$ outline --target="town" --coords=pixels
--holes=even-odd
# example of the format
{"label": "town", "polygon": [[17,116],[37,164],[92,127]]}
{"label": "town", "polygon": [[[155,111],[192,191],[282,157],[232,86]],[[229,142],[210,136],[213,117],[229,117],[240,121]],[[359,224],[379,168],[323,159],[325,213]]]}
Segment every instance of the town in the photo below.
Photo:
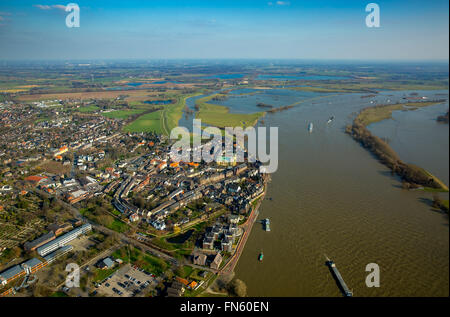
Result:
{"label": "town", "polygon": [[[261,162],[237,162],[236,156],[227,156],[221,151],[214,162],[176,162],[171,160],[170,151],[174,141],[162,134],[125,132],[121,129],[128,120],[80,111],[91,106],[94,101],[76,100],[50,100],[30,103],[1,102],[0,171],[2,177],[0,191],[0,296],[195,296],[207,290],[221,274],[230,274],[233,270],[255,217],[259,203],[264,195],[269,176],[259,172]],[[80,288],[69,289],[65,284],[65,267],[73,262],[82,267]]]}

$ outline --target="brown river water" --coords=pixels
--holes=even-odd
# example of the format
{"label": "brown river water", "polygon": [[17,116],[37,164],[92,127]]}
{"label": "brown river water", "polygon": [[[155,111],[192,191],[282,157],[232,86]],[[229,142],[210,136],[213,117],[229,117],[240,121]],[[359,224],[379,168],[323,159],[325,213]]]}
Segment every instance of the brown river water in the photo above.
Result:
{"label": "brown river water", "polygon": [[[236,276],[247,284],[248,296],[342,296],[325,263],[324,254],[335,262],[346,283],[356,296],[449,296],[449,216],[432,210],[429,204],[432,194],[428,192],[402,190],[400,181],[390,175],[390,171],[344,132],[345,125],[351,123],[356,112],[367,106],[400,100],[411,92],[397,92],[385,92],[374,98],[361,98],[360,94],[334,95],[305,102],[292,109],[266,116],[262,125],[279,127],[279,166],[269,185],[265,201],[261,205],[259,219],[270,218],[272,232],[264,232],[260,223],[255,224],[236,269]],[[434,120],[437,115],[445,113],[448,108],[448,101],[440,105],[409,112],[395,112],[393,120],[387,120],[369,127],[375,134],[386,137],[403,160],[423,166],[448,184],[448,125],[439,125]],[[295,102],[303,98],[295,92],[280,91],[281,97],[274,97],[276,90],[251,97],[260,101],[274,104],[276,100]],[[380,288],[368,288],[364,282],[368,273],[365,269],[368,263],[377,263],[380,268]],[[448,91],[418,92],[432,99],[449,98],[437,95]],[[242,97],[226,101],[234,106],[241,103],[248,107],[249,99]],[[308,134],[307,127],[309,121],[314,123],[314,131]],[[264,262],[258,262],[258,254],[264,251]],[[336,119],[329,124],[325,123],[333,114]]]}

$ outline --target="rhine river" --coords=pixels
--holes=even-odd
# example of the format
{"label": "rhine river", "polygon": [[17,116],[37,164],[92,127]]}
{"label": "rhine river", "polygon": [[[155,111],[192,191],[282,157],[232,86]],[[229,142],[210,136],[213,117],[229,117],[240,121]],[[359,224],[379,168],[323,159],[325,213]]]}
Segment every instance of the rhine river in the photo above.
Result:
{"label": "rhine river", "polygon": [[[412,91],[384,92],[373,98],[361,98],[362,94],[321,95],[276,89],[230,98],[219,103],[229,106],[231,112],[255,112],[261,110],[254,105],[260,102],[277,106],[286,105],[302,100],[306,101],[291,109],[266,116],[260,126],[279,126],[279,167],[269,184],[266,199],[260,207],[259,219],[270,218],[272,232],[265,232],[259,223],[255,224],[235,270],[236,276],[246,283],[249,296],[342,296],[325,263],[325,255],[334,261],[354,296],[449,296],[449,217],[431,209],[429,204],[432,194],[428,192],[402,190],[400,181],[390,175],[390,171],[343,131],[362,108],[372,105],[397,102]],[[369,126],[373,133],[387,139],[403,160],[424,167],[449,185],[448,126],[436,122],[435,117],[448,111],[448,101],[442,104],[413,111],[396,111],[391,119]],[[370,262],[380,266],[380,288],[368,288],[364,282],[368,273],[365,269]],[[419,95],[434,99],[448,99],[448,91],[418,91]],[[314,124],[314,132],[308,133],[307,126],[310,121]],[[264,251],[264,262],[258,262],[258,253]],[[327,121],[331,115],[336,117],[329,125]]]}

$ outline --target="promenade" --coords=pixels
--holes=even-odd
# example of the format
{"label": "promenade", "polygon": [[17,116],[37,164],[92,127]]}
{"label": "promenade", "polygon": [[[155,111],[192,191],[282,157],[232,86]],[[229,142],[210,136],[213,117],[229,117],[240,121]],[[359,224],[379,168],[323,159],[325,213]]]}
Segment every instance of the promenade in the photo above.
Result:
{"label": "promenade", "polygon": [[222,275],[229,275],[233,273],[241,254],[243,251],[248,238],[259,213],[259,208],[265,196],[265,192],[264,192],[257,204],[253,207],[250,215],[246,222],[239,227],[243,230],[243,235],[239,242],[237,247],[234,253],[230,259],[220,271],[219,274]]}

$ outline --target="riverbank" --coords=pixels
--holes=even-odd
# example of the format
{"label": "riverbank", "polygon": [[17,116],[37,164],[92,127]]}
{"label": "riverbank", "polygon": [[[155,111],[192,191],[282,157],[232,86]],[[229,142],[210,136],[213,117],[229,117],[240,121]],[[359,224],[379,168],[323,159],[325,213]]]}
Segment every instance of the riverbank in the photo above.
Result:
{"label": "riverbank", "polygon": [[443,102],[443,99],[434,101],[407,103],[402,103],[391,105],[382,105],[363,109],[355,119],[352,125],[346,126],[346,133],[350,134],[353,138],[370,151],[385,165],[391,169],[392,174],[396,174],[401,177],[405,188],[416,188],[423,187],[448,192],[448,187],[441,180],[424,169],[415,165],[406,163],[401,160],[396,153],[385,141],[378,137],[371,134],[367,127],[369,124],[381,121],[392,117],[392,112],[398,110],[413,110],[422,107],[434,105]]}

